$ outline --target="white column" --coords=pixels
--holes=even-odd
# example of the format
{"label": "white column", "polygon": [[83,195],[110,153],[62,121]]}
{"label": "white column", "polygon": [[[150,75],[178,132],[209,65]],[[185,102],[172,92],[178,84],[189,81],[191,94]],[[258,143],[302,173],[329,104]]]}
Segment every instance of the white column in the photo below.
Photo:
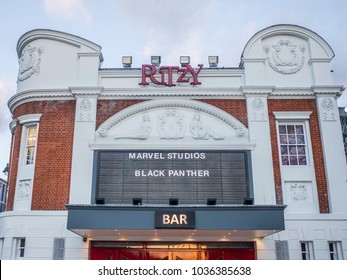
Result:
{"label": "white column", "polygon": [[247,107],[247,113],[250,142],[256,145],[252,153],[252,166],[253,174],[254,200],[255,204],[276,204],[275,193],[274,173],[273,169],[272,154],[270,130],[268,114],[267,98],[273,88],[265,88],[261,89],[257,88],[245,87],[243,91],[246,97]]}
{"label": "white column", "polygon": [[347,213],[347,205],[346,201],[347,195],[347,187],[346,164],[342,133],[336,97],[342,90],[342,87],[327,88],[315,87],[314,90],[317,97],[317,105],[322,144],[326,175],[330,210],[333,213]]}
{"label": "white column", "polygon": [[71,181],[70,186],[70,197],[69,204],[90,204],[91,202],[92,181],[93,167],[93,152],[88,145],[93,142],[96,124],[97,99],[102,90],[102,87],[74,87],[76,88],[69,88],[76,99],[76,110],[74,128],[73,148],[72,159]]}

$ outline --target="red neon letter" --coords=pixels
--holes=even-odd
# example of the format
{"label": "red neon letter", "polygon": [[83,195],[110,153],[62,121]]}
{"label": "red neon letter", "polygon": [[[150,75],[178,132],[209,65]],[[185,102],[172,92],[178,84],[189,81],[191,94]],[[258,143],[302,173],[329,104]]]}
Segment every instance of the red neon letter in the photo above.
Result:
{"label": "red neon letter", "polygon": [[[169,86],[175,86],[177,85],[173,84],[172,79],[173,70],[179,70],[179,67],[177,66],[162,66],[161,68],[160,66],[160,71],[162,78],[161,80],[162,84],[162,85]],[[168,70],[168,83],[165,83],[165,81],[164,74],[166,72],[162,70]]]}
{"label": "red neon letter", "polygon": [[[142,82],[138,84],[141,85],[149,85],[149,83],[147,83],[146,78],[149,77],[151,81],[152,82],[157,85],[161,85],[161,83],[153,77],[156,72],[156,68],[154,66],[150,65],[142,65]],[[146,72],[146,68],[148,68],[150,69],[150,73],[148,73]]]}
{"label": "red neon letter", "polygon": [[198,75],[203,66],[203,64],[198,64],[199,68],[197,72],[195,72],[193,68],[188,64],[186,66],[189,72],[192,74],[193,78],[193,82],[189,83],[192,85],[199,85],[202,83],[198,81]]}

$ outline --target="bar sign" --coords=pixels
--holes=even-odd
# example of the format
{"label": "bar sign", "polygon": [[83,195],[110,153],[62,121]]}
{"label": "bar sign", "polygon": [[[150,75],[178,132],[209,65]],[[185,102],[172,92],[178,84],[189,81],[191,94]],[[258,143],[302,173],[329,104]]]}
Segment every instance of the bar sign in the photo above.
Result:
{"label": "bar sign", "polygon": [[184,212],[180,211],[156,211],[155,214],[155,228],[161,228],[190,229],[194,229],[195,227],[195,212],[193,211]]}

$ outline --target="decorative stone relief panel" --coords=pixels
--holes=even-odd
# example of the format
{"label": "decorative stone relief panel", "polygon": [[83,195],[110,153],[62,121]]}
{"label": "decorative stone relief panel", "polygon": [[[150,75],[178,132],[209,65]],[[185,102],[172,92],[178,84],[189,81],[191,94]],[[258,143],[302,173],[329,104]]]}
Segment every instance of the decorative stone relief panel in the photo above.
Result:
{"label": "decorative stone relief panel", "polygon": [[284,204],[288,204],[286,211],[290,213],[315,213],[318,209],[318,205],[316,205],[316,200],[313,198],[315,197],[312,182],[296,182],[285,182],[284,199]]}
{"label": "decorative stone relief panel", "polygon": [[92,118],[92,108],[93,104],[91,100],[87,98],[82,98],[84,99],[78,100],[78,104],[77,121],[84,122],[89,122],[93,121]]}
{"label": "decorative stone relief panel", "polygon": [[31,196],[31,189],[32,187],[31,180],[20,180],[17,189],[16,200],[29,200]]}
{"label": "decorative stone relief panel", "polygon": [[225,112],[212,106],[198,101],[159,100],[139,103],[124,110],[111,117],[101,125],[96,132],[95,137],[95,145],[101,144],[114,145],[132,145],[133,141],[126,141],[127,139],[142,140],[153,145],[171,145],[177,143],[184,144],[190,146],[197,142],[202,144],[208,141],[215,141],[238,144],[249,144],[248,130],[243,124],[233,117]]}
{"label": "decorative stone relief panel", "polygon": [[327,97],[321,101],[322,117],[324,121],[336,121],[337,115],[336,117],[335,106],[335,101],[333,98]]}
{"label": "decorative stone relief panel", "polygon": [[157,116],[160,120],[160,123],[158,125],[158,131],[161,139],[180,139],[184,138],[185,129],[186,125],[184,120],[185,116],[184,114],[176,110],[173,110],[169,109]]}
{"label": "decorative stone relief panel", "polygon": [[272,69],[277,72],[283,74],[292,74],[296,73],[301,70],[305,62],[305,46],[301,45],[297,45],[293,43],[289,40],[279,40],[276,44],[268,45],[264,45],[263,49],[266,54],[267,61]]}
{"label": "decorative stone relief panel", "polygon": [[28,44],[23,50],[21,55],[19,59],[19,66],[18,81],[23,81],[29,78],[34,74],[38,75],[40,71],[41,56],[43,52],[43,48],[41,47],[32,47]]}
{"label": "decorative stone relief panel", "polygon": [[305,184],[299,183],[294,183],[290,185],[290,196],[293,201],[305,201],[307,198],[307,187]]}
{"label": "decorative stone relief panel", "polygon": [[255,97],[251,102],[251,106],[250,111],[251,109],[250,116],[250,120],[253,121],[266,121],[267,119],[267,114],[266,105],[262,99],[263,98]]}

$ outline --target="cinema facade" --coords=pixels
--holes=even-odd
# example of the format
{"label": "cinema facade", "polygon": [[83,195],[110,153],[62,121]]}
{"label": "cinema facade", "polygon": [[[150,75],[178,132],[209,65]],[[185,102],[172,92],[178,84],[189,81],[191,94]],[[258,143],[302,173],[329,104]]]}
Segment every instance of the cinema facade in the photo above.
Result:
{"label": "cinema facade", "polygon": [[334,84],[329,64],[335,55],[328,43],[313,31],[295,25],[275,25],[259,31],[248,41],[242,53],[239,67],[223,67],[186,64],[170,66],[146,64],[136,68],[101,69],[103,59],[100,46],[83,38],[54,30],[33,30],[23,35],[18,42],[19,71],[17,92],[7,102],[14,117],[10,124],[12,139],[6,210],[1,216],[0,238],[2,259],[222,259],[344,259],[347,255],[347,207],[346,162],[336,99],[343,93],[343,86]]}

